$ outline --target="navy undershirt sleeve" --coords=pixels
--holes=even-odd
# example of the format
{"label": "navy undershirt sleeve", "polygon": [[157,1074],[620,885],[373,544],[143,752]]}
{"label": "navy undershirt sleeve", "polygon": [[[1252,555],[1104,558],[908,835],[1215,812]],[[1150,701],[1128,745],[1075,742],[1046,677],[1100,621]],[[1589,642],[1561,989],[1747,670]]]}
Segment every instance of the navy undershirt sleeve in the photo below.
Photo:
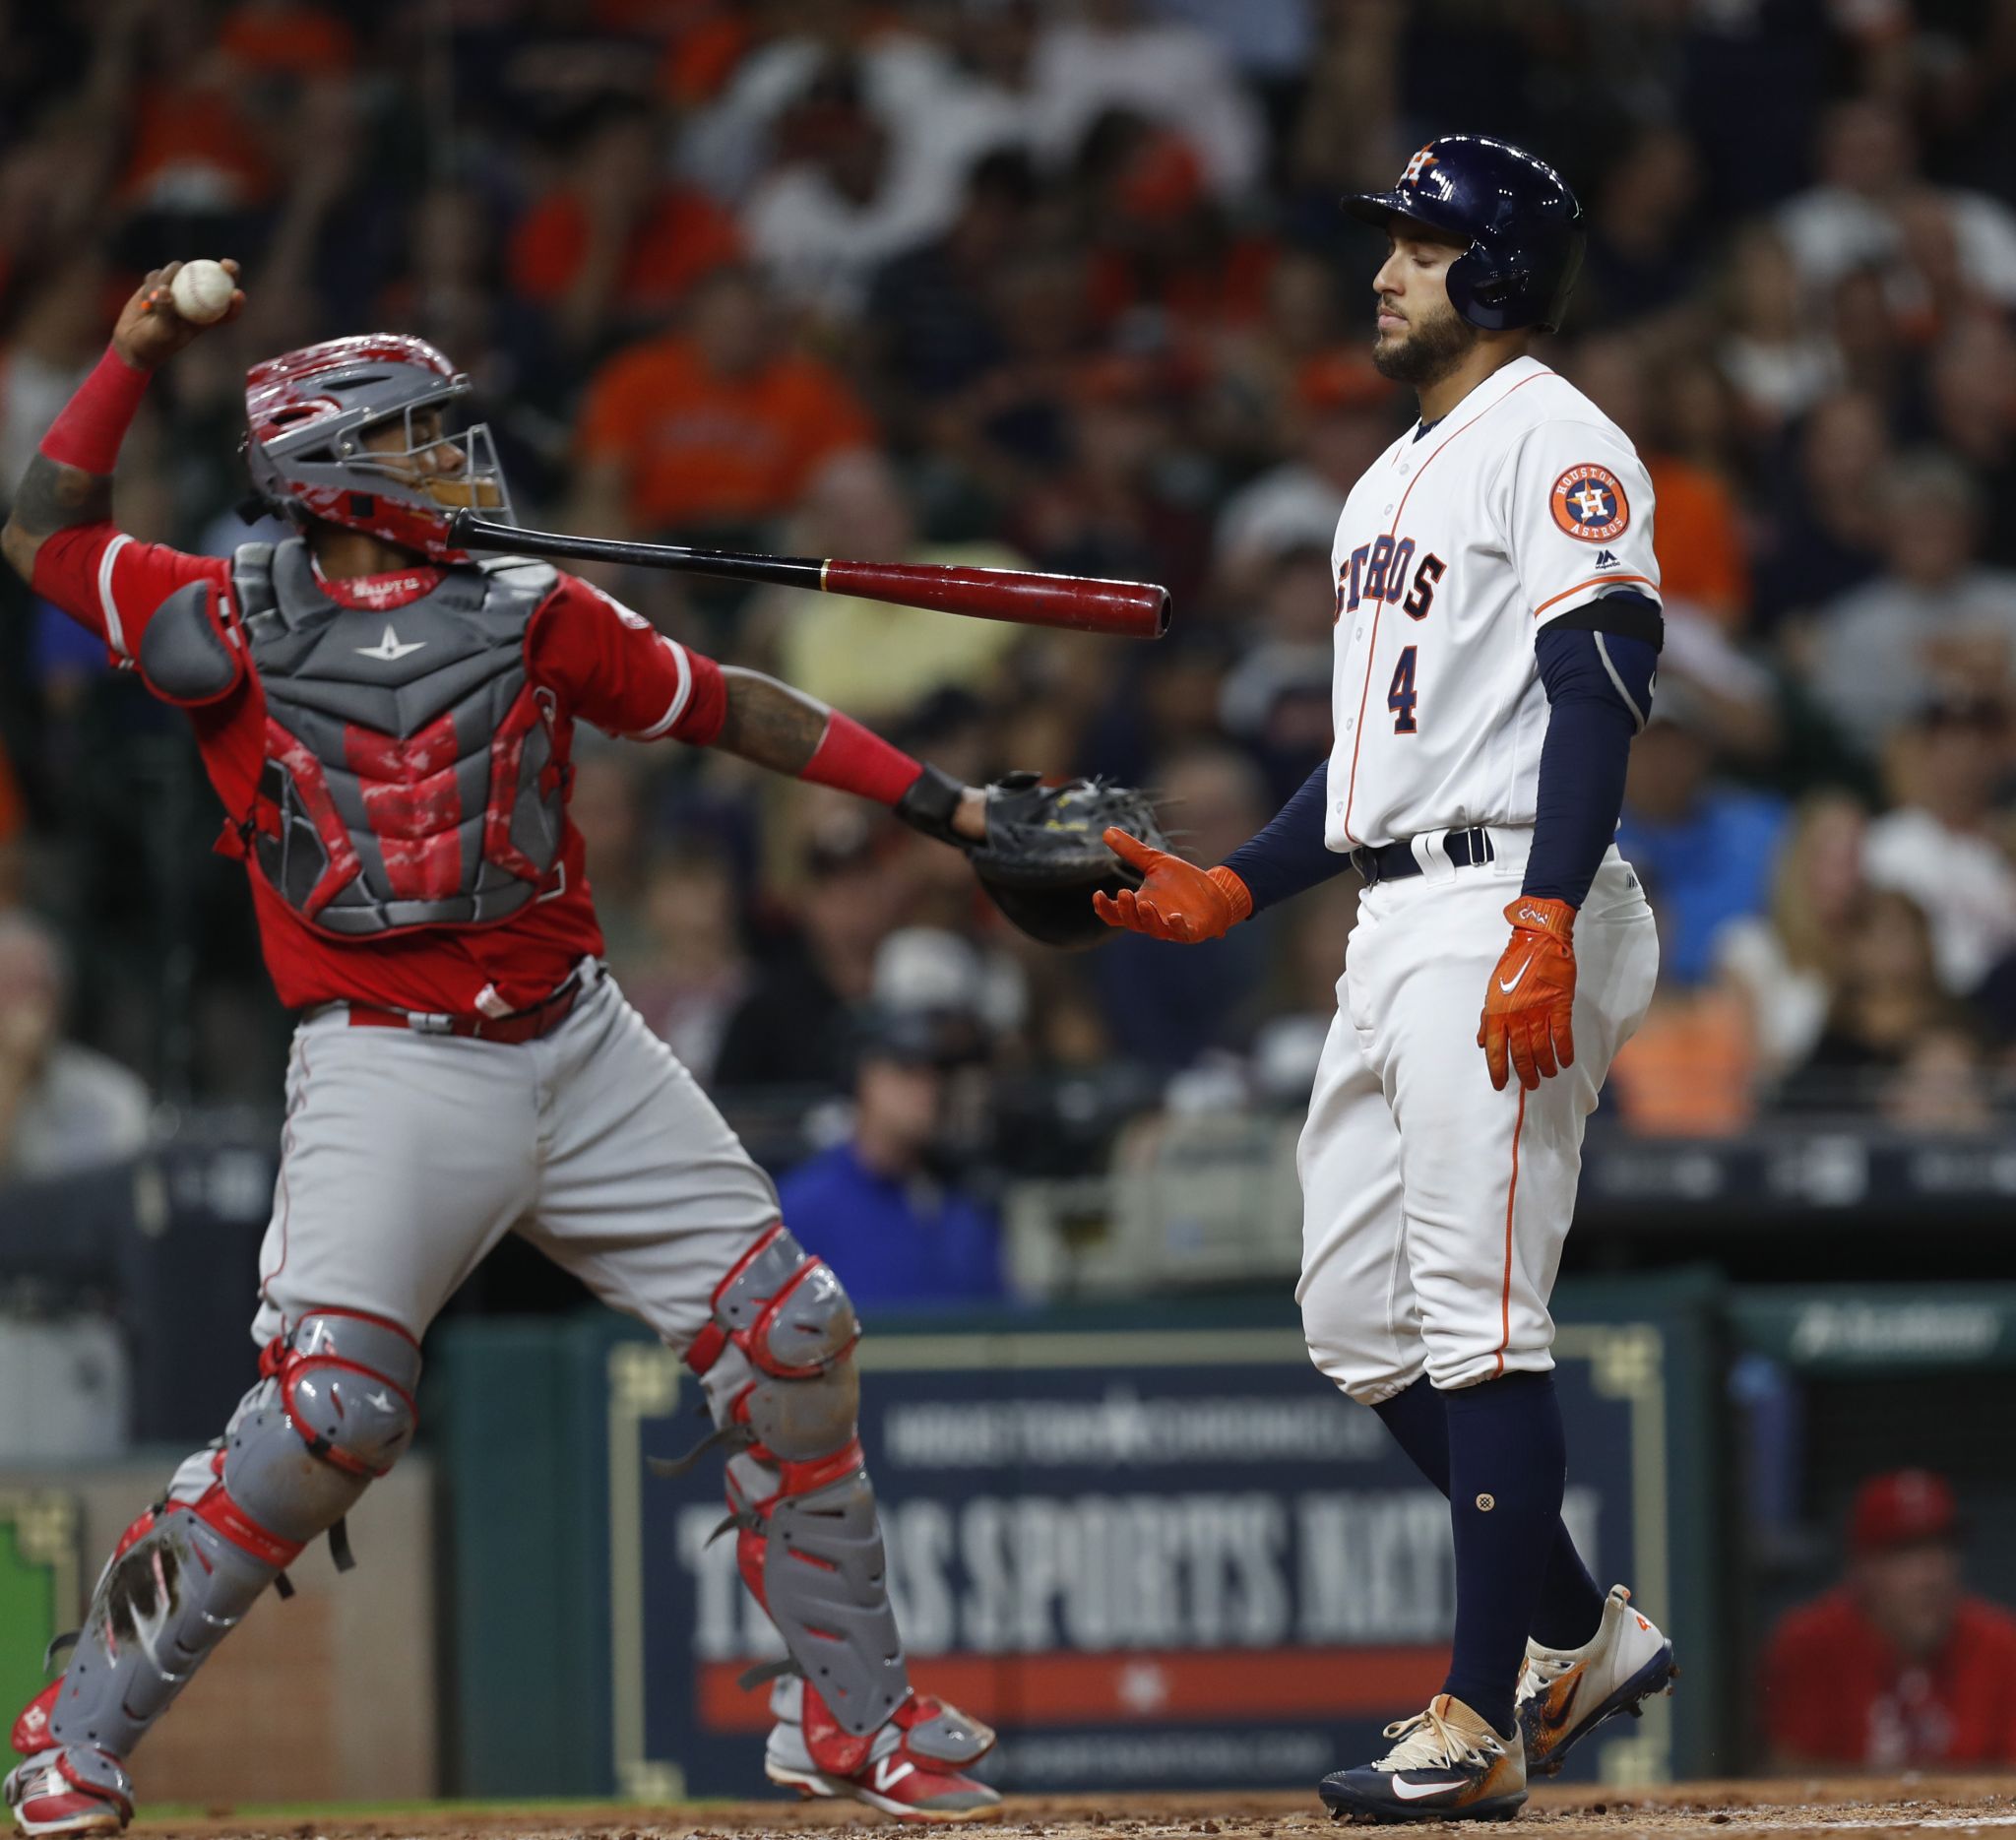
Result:
{"label": "navy undershirt sleeve", "polygon": [[1324,761],[1302,784],[1265,828],[1227,857],[1225,865],[1239,875],[1251,893],[1256,914],[1345,870],[1351,864],[1348,854],[1332,852],[1325,845],[1328,760]]}
{"label": "navy undershirt sleeve", "polygon": [[1555,623],[1538,635],[1535,651],[1551,709],[1540,764],[1536,827],[1522,893],[1581,905],[1617,829],[1631,739],[1649,714],[1658,652],[1647,638]]}

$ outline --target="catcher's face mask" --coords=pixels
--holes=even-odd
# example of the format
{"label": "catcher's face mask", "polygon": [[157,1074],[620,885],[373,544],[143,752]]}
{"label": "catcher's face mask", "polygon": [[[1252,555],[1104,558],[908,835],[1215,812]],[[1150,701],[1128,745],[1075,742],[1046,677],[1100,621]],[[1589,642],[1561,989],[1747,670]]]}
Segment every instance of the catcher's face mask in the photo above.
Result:
{"label": "catcher's face mask", "polygon": [[359,430],[346,457],[357,476],[381,477],[390,487],[407,490],[423,503],[510,516],[510,500],[485,423],[449,434],[442,405],[410,406],[397,416]]}

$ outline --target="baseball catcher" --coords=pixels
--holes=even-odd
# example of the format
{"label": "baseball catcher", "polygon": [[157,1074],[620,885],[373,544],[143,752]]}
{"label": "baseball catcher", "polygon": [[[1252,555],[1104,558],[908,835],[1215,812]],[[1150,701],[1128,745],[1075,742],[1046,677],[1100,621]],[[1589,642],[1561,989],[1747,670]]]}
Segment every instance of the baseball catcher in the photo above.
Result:
{"label": "baseball catcher", "polygon": [[446,1299],[501,1237],[515,1230],[675,1349],[698,1377],[718,1429],[742,1579],[781,1631],[792,1668],[771,1687],[770,1779],[905,1819],[966,1819],[999,1800],[966,1772],[993,1743],[986,1727],[914,1688],[887,1592],[878,1512],[856,1433],[855,1315],[838,1274],[794,1241],[766,1178],[705,1095],[610,982],[568,790],[576,723],[641,741],[674,737],[874,800],[976,858],[1011,891],[1033,862],[1051,878],[1033,931],[1093,931],[1093,888],[1131,886],[1098,835],[1147,814],[1100,789],[1040,791],[1021,781],[991,795],[925,768],[848,718],[758,672],[718,666],[581,580],[520,557],[475,563],[448,539],[455,509],[510,516],[508,488],[485,427],[450,428],[467,381],[426,342],[390,333],[340,339],[269,358],[246,377],[247,457],[255,490],[296,533],[213,560],[135,540],[111,522],[111,473],[152,373],[200,333],[172,304],[173,266],[151,274],[123,309],[105,355],[51,427],[15,493],[4,553],[33,588],[102,638],[113,663],[186,713],[227,820],[218,847],[244,863],[269,971],[283,1003],[297,1011],[280,1178],[258,1285],[259,1377],[217,1443],[191,1456],[122,1537],[98,1581],[66,1671],[18,1717],[5,1799],[27,1834],[118,1831],[133,1813],[127,1759],[209,1653],[310,1541],[326,1535],[344,1563],[343,1517],[412,1440],[421,1337]]}

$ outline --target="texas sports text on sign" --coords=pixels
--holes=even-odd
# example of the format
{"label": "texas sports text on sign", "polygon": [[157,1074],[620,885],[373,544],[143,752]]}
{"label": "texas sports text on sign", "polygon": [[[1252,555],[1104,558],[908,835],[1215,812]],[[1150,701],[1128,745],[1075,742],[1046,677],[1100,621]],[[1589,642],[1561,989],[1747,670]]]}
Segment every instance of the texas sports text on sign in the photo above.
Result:
{"label": "texas sports text on sign", "polygon": [[[1381,1724],[1418,1708],[1441,1682],[1454,1608],[1447,1504],[1406,1462],[1371,1413],[1343,1399],[1311,1370],[1293,1335],[1213,1332],[1189,1337],[1189,1361],[1170,1336],[885,1337],[863,1344],[862,1437],[885,1522],[891,1585],[918,1683],[996,1725],[1004,1739],[994,1780],[1029,1788],[1300,1782],[1376,1740]],[[774,1631],[739,1585],[716,1477],[645,1480],[636,1491],[640,1526],[618,1531],[612,1614],[636,1617],[635,1681],[614,1681],[617,1706],[639,1689],[642,1713],[619,1773],[637,1788],[669,1763],[687,1794],[732,1793],[768,1727],[767,1693],[737,1683],[748,1665],[784,1653]],[[1616,1578],[1631,1575],[1630,1402],[1599,1397],[1582,1363],[1564,1359],[1558,1378],[1578,1453],[1606,1453],[1612,1470],[1579,1467],[1566,1511],[1579,1541]],[[690,1443],[692,1390],[672,1410],[638,1413],[633,1435],[612,1414],[612,1465]]]}

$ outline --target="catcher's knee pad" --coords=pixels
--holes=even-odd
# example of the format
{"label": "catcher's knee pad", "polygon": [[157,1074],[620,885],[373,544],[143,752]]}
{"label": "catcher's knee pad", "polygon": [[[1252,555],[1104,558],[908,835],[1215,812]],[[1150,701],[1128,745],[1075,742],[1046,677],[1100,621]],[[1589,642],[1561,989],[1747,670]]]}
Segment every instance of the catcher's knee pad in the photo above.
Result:
{"label": "catcher's knee pad", "polygon": [[859,1388],[851,1354],[861,1332],[850,1301],[830,1265],[807,1254],[780,1224],[769,1229],[730,1270],[714,1293],[714,1315],[686,1358],[701,1376],[715,1420],[731,1437],[783,1462],[797,1464],[830,1456],[853,1444]]}
{"label": "catcher's knee pad", "polygon": [[807,1254],[782,1225],[770,1229],[729,1272],[715,1293],[713,1317],[686,1358],[703,1381],[720,1439],[736,1447],[727,1467],[727,1494],[738,1536],[738,1561],[744,1580],[778,1625],[794,1662],[850,1734],[872,1732],[903,1702],[911,1689],[887,1589],[878,1517],[857,1435],[858,1380],[851,1353],[861,1333],[851,1304],[832,1268]]}
{"label": "catcher's knee pad", "polygon": [[370,1318],[329,1310],[309,1313],[262,1358],[263,1380],[245,1400],[209,1461],[211,1482],[187,1499],[166,1499],[142,1514],[121,1540],[97,1584],[71,1661],[47,1710],[48,1736],[55,1745],[94,1746],[119,1758],[127,1755],[213,1649],[310,1540],[333,1528],[410,1442],[415,1425],[410,1392],[420,1366],[417,1347],[397,1328]]}
{"label": "catcher's knee pad", "polygon": [[[305,1312],[288,1333],[268,1346],[261,1364],[270,1381],[239,1414],[226,1436],[220,1476],[228,1497],[266,1533],[297,1548],[333,1526],[353,1505],[371,1480],[388,1472],[410,1444],[417,1423],[412,1393],[421,1366],[418,1347],[405,1332],[383,1320],[353,1312],[326,1309]],[[316,1462],[302,1462],[302,1445]]]}

